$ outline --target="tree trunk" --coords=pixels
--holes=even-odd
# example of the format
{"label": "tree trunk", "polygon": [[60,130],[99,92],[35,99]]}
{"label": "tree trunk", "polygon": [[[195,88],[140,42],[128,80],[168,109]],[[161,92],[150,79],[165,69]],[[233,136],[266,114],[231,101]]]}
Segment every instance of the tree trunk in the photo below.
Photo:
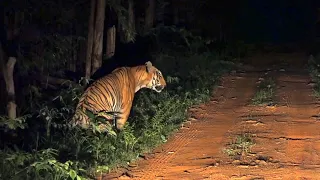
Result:
{"label": "tree trunk", "polygon": [[[87,46],[88,42],[87,39],[83,40],[81,40],[83,39],[79,40],[79,50],[77,52],[77,60],[78,62],[76,67],[79,68],[80,66],[82,69],[84,64],[85,72],[85,78],[87,78],[87,64],[86,60],[87,56],[87,48],[88,50]],[[89,73],[88,71],[90,77],[91,65],[91,57],[90,60]]]}
{"label": "tree trunk", "polygon": [[96,70],[101,67],[102,63],[102,59],[103,41],[103,34],[104,26],[105,14],[106,0],[97,0],[97,5],[96,18],[94,32],[93,51],[92,66],[92,70],[91,74],[95,73]]}
{"label": "tree trunk", "polygon": [[121,42],[127,43],[135,40],[136,32],[135,16],[134,9],[134,1],[132,0],[127,0],[126,3],[127,10],[128,12],[127,21],[125,22],[120,23],[119,16],[118,19],[118,25],[116,31],[117,34]]}
{"label": "tree trunk", "polygon": [[116,29],[114,24],[112,27],[108,28],[107,33],[107,39],[106,50],[106,54],[107,58],[111,58],[114,55],[115,51],[116,35]]}
{"label": "tree trunk", "polygon": [[87,45],[86,60],[85,77],[88,80],[90,78],[91,74],[92,54],[93,46],[93,40],[94,26],[95,14],[96,4],[96,0],[91,0],[91,8],[89,20],[88,25],[88,30]]}
{"label": "tree trunk", "polygon": [[[128,17],[129,15],[128,20],[128,27],[130,31],[130,32],[134,32],[135,34],[135,17],[134,8],[134,4],[133,0],[128,0]],[[130,35],[133,36],[128,39],[132,40],[135,39],[134,34]]]}
{"label": "tree trunk", "polygon": [[174,25],[178,25],[179,23],[179,10],[177,6],[173,6],[173,23]]}
{"label": "tree trunk", "polygon": [[73,37],[71,41],[71,46],[73,47],[71,52],[70,53],[71,55],[70,56],[68,66],[69,64],[69,70],[75,72],[76,72],[77,62],[77,53],[79,50],[79,44],[78,44],[79,42],[74,40]]}
{"label": "tree trunk", "polygon": [[14,84],[13,73],[14,67],[16,63],[16,57],[9,57],[8,62],[3,67],[3,73],[6,85],[6,88],[8,96],[8,101],[7,108],[8,116],[10,119],[14,119],[17,117],[16,110],[17,104],[16,106],[15,97],[15,89]]}
{"label": "tree trunk", "polygon": [[156,1],[154,0],[147,0],[147,4],[148,4],[146,9],[145,18],[145,24],[144,33],[146,33],[153,27],[155,15],[155,9]]}
{"label": "tree trunk", "polygon": [[[5,81],[8,98],[7,109],[8,117],[11,119],[16,119],[17,115],[16,107],[17,109],[17,107],[15,99],[15,90],[13,74],[14,69],[17,59],[17,55],[16,50],[13,44],[10,44],[14,42],[12,42],[8,43],[18,34],[19,30],[19,15],[16,11],[12,17],[12,21],[8,21],[8,25],[9,29],[5,30],[6,29],[2,29],[3,33],[7,35],[7,37],[2,37],[1,42],[2,46],[1,48],[6,45],[6,56],[4,56],[1,52],[1,57],[3,72],[4,79]],[[8,57],[8,61],[4,64],[4,57]],[[9,16],[8,19],[11,19]],[[3,28],[5,27],[0,27]]]}

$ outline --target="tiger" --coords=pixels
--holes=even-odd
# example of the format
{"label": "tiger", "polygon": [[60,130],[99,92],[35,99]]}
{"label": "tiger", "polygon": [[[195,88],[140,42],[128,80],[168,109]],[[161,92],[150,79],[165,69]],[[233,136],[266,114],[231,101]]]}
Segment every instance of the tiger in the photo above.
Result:
{"label": "tiger", "polygon": [[[90,124],[90,119],[87,115],[86,110],[90,111],[94,114],[102,117],[109,121],[118,130],[122,130],[130,114],[135,93],[144,88],[148,88],[160,93],[167,85],[161,71],[154,67],[150,61],[148,61],[143,65],[131,67],[121,67],[114,70],[109,74],[95,81],[88,87],[80,98],[73,117],[70,123],[74,126],[80,125],[83,128],[88,128]],[[107,112],[112,112],[115,114],[112,115]],[[101,115],[101,112],[106,112]]]}

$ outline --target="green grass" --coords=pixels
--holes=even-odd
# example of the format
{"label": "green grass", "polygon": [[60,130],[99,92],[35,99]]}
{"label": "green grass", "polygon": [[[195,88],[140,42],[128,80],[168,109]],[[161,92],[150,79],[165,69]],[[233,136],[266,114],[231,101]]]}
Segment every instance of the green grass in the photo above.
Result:
{"label": "green grass", "polygon": [[257,105],[261,105],[268,104],[268,105],[273,103],[273,98],[275,90],[275,82],[272,78],[268,78],[263,80],[262,80],[259,85],[257,91],[252,99],[252,104]]}
{"label": "green grass", "polygon": [[251,149],[251,147],[255,145],[255,144],[252,138],[252,135],[247,133],[246,133],[236,136],[236,138],[231,143],[227,145],[228,147],[223,150],[224,153],[231,157],[240,156],[244,154],[250,153]]}
{"label": "green grass", "polygon": [[155,54],[155,66],[161,70],[165,77],[168,85],[162,93],[156,93],[146,89],[139,91],[136,95],[130,117],[123,131],[119,133],[104,133],[76,128],[69,128],[67,123],[72,115],[78,100],[84,88],[80,86],[70,86],[53,93],[37,87],[26,89],[26,98],[30,104],[27,104],[28,109],[24,116],[11,123],[4,117],[0,118],[1,136],[5,137],[0,143],[0,179],[32,179],[36,180],[67,179],[92,179],[97,175],[107,172],[118,167],[125,166],[132,161],[138,159],[141,154],[150,151],[159,144],[166,142],[169,136],[176,131],[187,118],[187,107],[209,100],[213,88],[219,81],[221,75],[231,69],[230,63],[221,60],[215,53],[208,50],[198,52],[196,47],[203,47],[205,43],[201,38],[188,37],[189,46],[185,48],[173,46]]}

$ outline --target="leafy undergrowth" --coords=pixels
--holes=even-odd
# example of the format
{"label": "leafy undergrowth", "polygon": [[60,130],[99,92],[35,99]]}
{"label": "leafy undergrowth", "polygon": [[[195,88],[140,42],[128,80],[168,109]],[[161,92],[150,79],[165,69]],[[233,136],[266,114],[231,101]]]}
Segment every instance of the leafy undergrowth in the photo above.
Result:
{"label": "leafy undergrowth", "polygon": [[274,79],[270,78],[266,78],[261,80],[258,86],[257,91],[252,100],[252,104],[257,105],[262,105],[266,104],[269,105],[273,103],[272,99],[273,99],[274,94],[276,85]]}
{"label": "leafy undergrowth", "polygon": [[28,112],[23,118],[8,121],[5,117],[0,118],[1,133],[0,168],[0,179],[31,179],[35,180],[42,179],[91,179],[100,174],[121,166],[125,166],[129,162],[138,158],[140,154],[152,150],[155,146],[165,142],[171,133],[175,131],[186,118],[186,111],[188,107],[208,100],[221,74],[231,69],[230,64],[208,50],[200,51],[191,43],[205,44],[201,38],[188,38],[188,46],[184,49],[167,51],[163,50],[155,55],[156,60],[155,64],[164,74],[168,85],[162,93],[158,93],[145,89],[139,91],[136,95],[132,112],[124,130],[118,133],[104,133],[76,128],[69,128],[67,122],[73,114],[78,99],[84,88],[77,85],[71,85],[67,88],[62,88],[58,93],[48,92],[43,89],[33,87],[29,89],[28,97],[30,102]]}

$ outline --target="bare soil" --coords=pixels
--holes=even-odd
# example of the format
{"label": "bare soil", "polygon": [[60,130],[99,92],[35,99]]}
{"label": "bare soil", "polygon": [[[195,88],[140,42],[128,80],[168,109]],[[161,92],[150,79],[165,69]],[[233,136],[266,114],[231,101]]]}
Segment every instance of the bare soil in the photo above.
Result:
{"label": "bare soil", "polygon": [[[182,128],[169,139],[167,143],[157,148],[144,159],[140,160],[133,166],[120,173],[116,172],[107,175],[103,179],[143,179],[147,180],[162,179],[170,180],[181,179],[208,179],[227,180],[231,179],[246,180],[260,180],[279,179],[283,180],[308,179],[320,179],[320,122],[318,118],[319,110],[319,104],[313,92],[308,71],[302,68],[303,61],[307,58],[303,55],[294,55],[290,54],[278,56],[288,60],[289,65],[297,64],[283,71],[282,67],[277,68],[267,71],[256,68],[234,72],[224,76],[221,84],[215,91],[210,101],[189,110],[192,117],[184,124]],[[273,106],[251,106],[251,100],[255,93],[259,78],[267,76],[272,77],[276,80],[276,87]],[[249,153],[233,157],[228,156],[223,150],[228,147],[229,143],[239,134],[250,133],[255,144]],[[289,63],[291,59],[297,59],[301,62]]]}

